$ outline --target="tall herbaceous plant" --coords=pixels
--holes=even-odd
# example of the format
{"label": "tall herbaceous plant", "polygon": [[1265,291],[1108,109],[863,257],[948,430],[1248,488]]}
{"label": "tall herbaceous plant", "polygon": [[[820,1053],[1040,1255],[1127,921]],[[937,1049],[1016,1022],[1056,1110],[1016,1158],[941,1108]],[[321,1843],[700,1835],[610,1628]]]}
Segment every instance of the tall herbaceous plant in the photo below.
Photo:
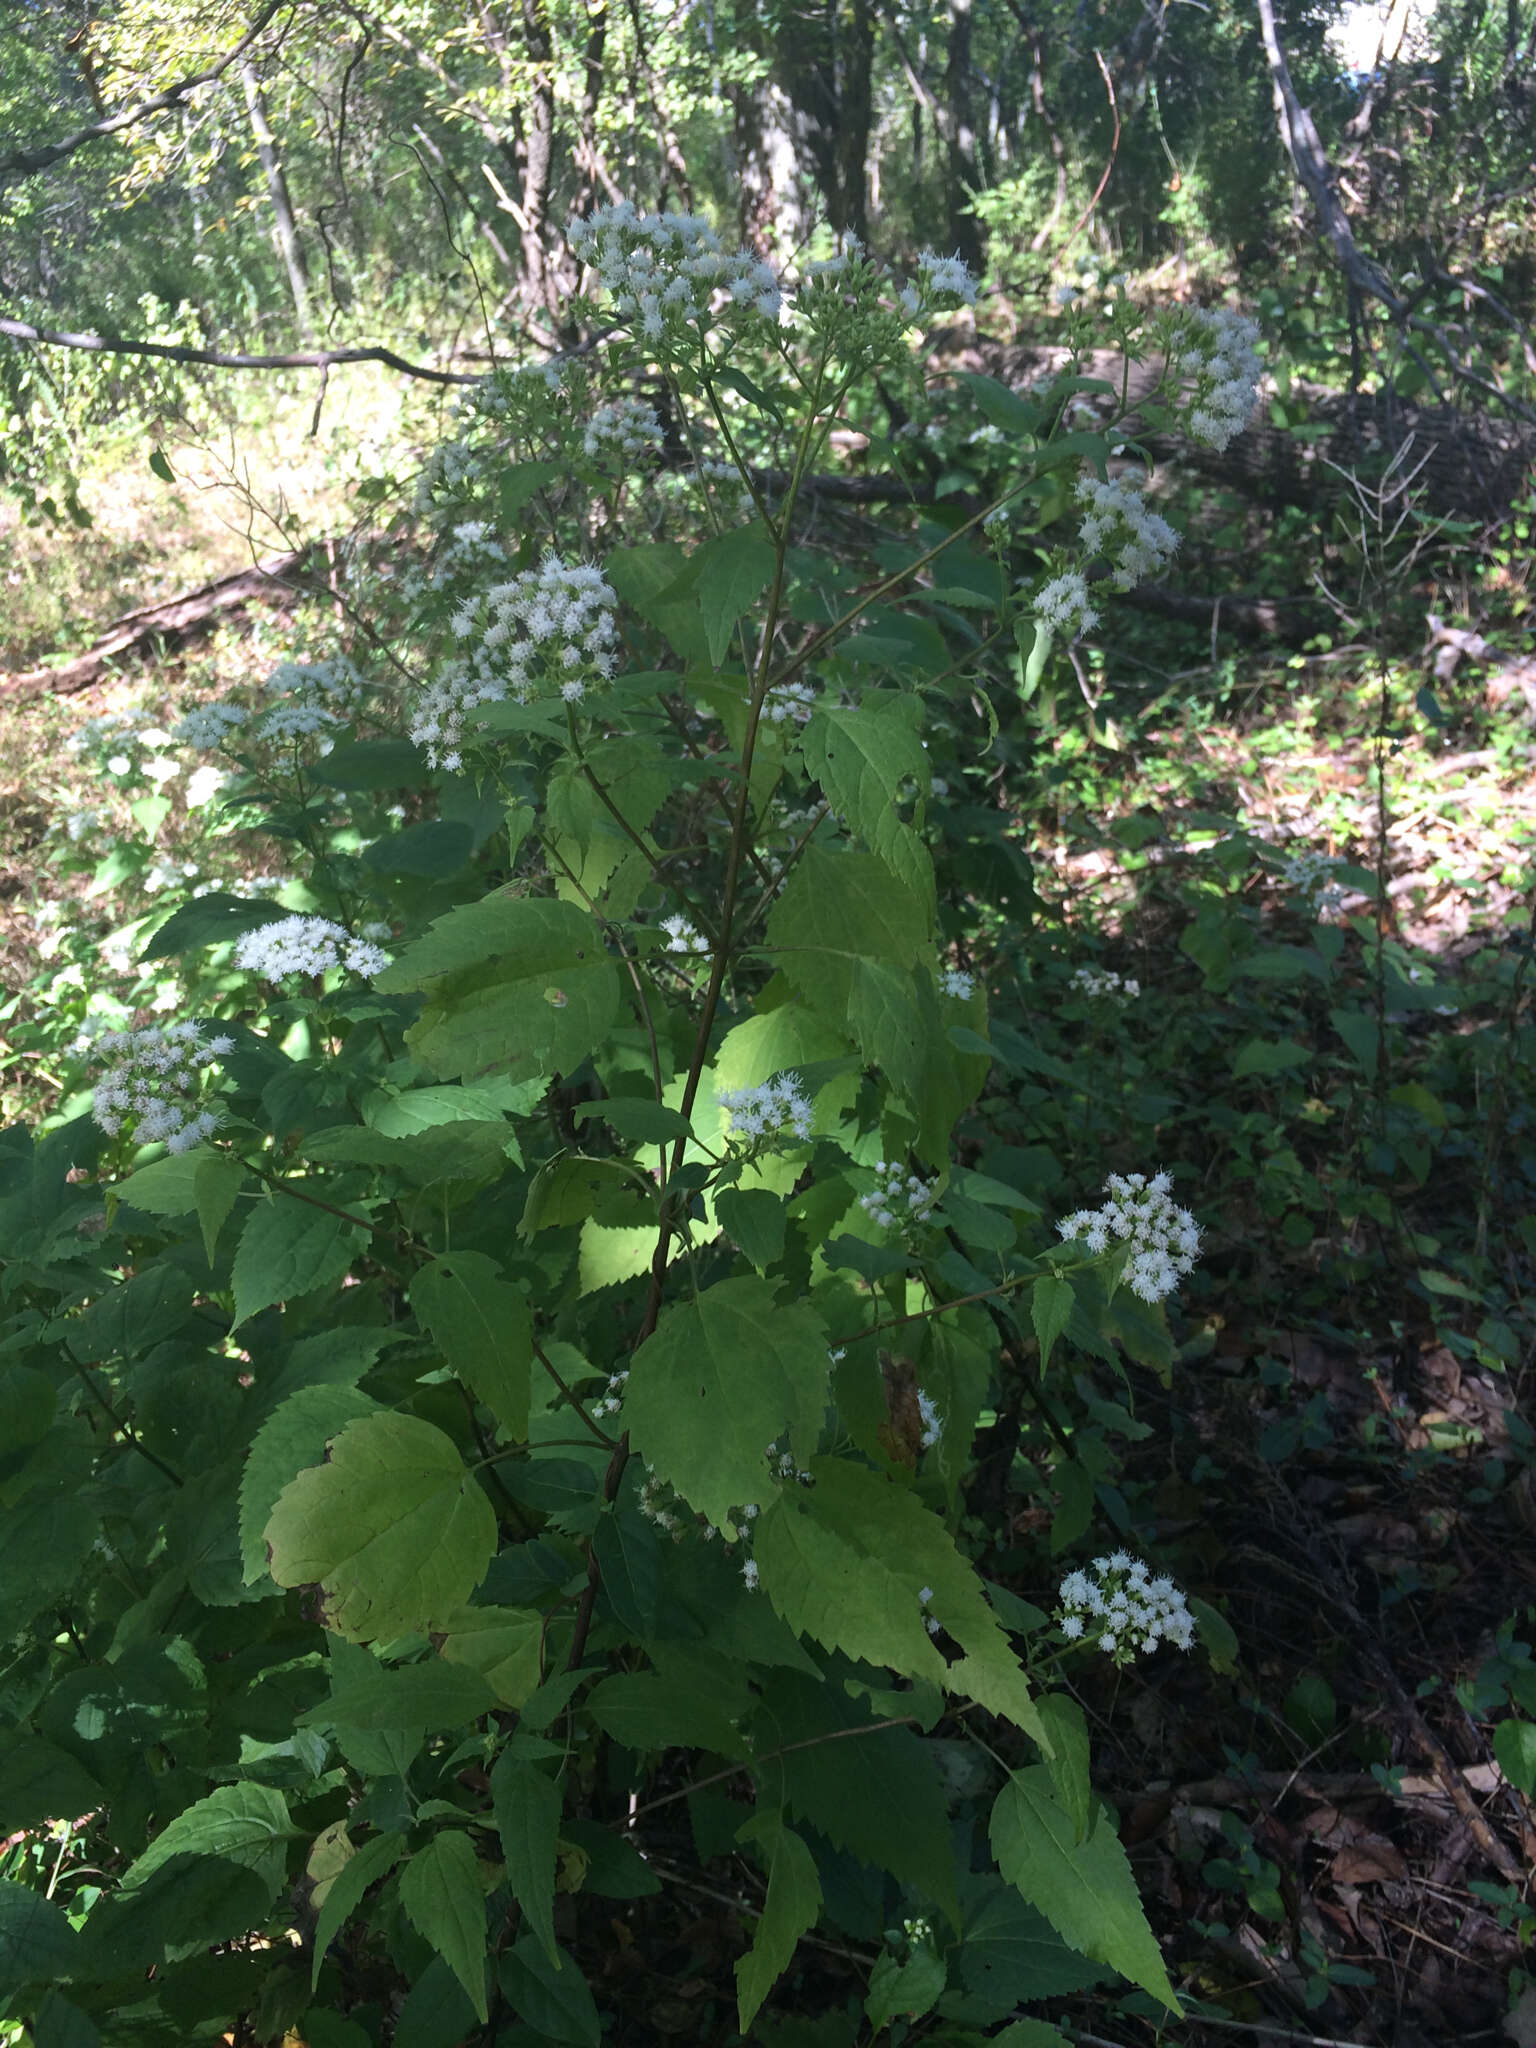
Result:
{"label": "tall herbaceous plant", "polygon": [[[1054,1219],[957,1136],[991,1069],[987,969],[945,865],[928,737],[975,762],[991,744],[982,663],[1024,685],[1176,547],[1105,386],[1067,371],[1027,398],[970,374],[948,396],[990,442],[1000,482],[984,501],[927,492],[877,530],[828,484],[835,426],[921,405],[920,337],[976,294],[963,265],[928,253],[899,277],[856,245],[788,280],[695,220],[614,205],[571,228],[598,346],[477,385],[355,578],[350,650],[188,715],[167,741],[232,823],[282,847],[282,888],[194,896],[148,939],[188,990],[184,1015],[88,1017],[75,1122],[4,1137],[3,1586],[10,1758],[0,1769],[0,1821],[86,1845],[78,1879],[51,1888],[24,1866],[0,1887],[7,2009],[52,2041],[242,2039],[596,2041],[627,1980],[612,1955],[706,1888],[737,1907],[736,2009],[711,2024],[722,2042],[784,2010],[843,2010],[848,2040],[934,2012],[961,2043],[1046,1998],[1099,1984],[1178,2010],[1062,1669],[1196,1651],[1219,1620],[1138,1554],[1040,1558],[1038,1608],[979,1575],[965,1489],[978,1417],[1060,1375],[1067,1344],[1167,1361],[1166,1303],[1200,1258],[1201,1228],[1155,1160],[1109,1178],[1101,1206]],[[1164,366],[1140,417],[1221,443],[1253,407],[1254,331],[1230,313],[1140,316],[1121,294],[1107,314],[1117,343]],[[1061,1542],[1092,1545],[1090,1486]],[[1065,1162],[1085,1194],[1107,1162]]]}

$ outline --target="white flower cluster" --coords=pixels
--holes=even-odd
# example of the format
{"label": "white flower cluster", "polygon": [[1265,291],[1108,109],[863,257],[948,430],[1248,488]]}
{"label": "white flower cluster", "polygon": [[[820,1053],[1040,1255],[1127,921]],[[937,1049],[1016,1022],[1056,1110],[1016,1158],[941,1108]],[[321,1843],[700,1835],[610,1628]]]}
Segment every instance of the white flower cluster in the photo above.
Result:
{"label": "white flower cluster", "polygon": [[247,723],[251,714],[245,706],[230,701],[216,700],[195,707],[183,715],[172,730],[172,737],[180,744],[192,747],[200,751],[212,751],[222,746],[229,736]]}
{"label": "white flower cluster", "polygon": [[711,942],[680,914],[675,914],[662,920],[660,929],[668,935],[667,952],[685,955],[708,954]]}
{"label": "white flower cluster", "polygon": [[813,1110],[795,1074],[779,1074],[758,1086],[718,1092],[716,1102],[728,1115],[726,1138],[755,1143],[763,1141],[782,1142],[792,1138],[803,1141],[811,1139]]}
{"label": "white flower cluster", "polygon": [[276,706],[264,714],[257,729],[258,737],[267,741],[295,740],[323,733],[342,725],[344,721],[324,705],[311,702],[295,701]]}
{"label": "white flower cluster", "polygon": [[1058,1625],[1069,1640],[1093,1642],[1122,1666],[1139,1654],[1152,1654],[1165,1642],[1189,1652],[1195,1640],[1195,1624],[1183,1594],[1167,1576],[1153,1578],[1146,1565],[1123,1550],[1093,1560],[1091,1572],[1076,1570],[1065,1575],[1059,1589]]}
{"label": "white flower cluster", "polygon": [[622,1369],[609,1375],[604,1393],[589,1411],[594,1419],[604,1419],[618,1413],[622,1405],[624,1390],[629,1374],[628,1369]]}
{"label": "white flower cluster", "polygon": [[1082,966],[1073,971],[1069,984],[1072,989],[1093,999],[1127,1002],[1140,996],[1141,991],[1139,982],[1136,978],[1123,977],[1113,970]]}
{"label": "white flower cluster", "polygon": [[1179,546],[1181,535],[1164,519],[1148,507],[1142,488],[1129,476],[1106,481],[1087,474],[1079,481],[1076,496],[1087,508],[1080,525],[1080,539],[1089,554],[1109,557],[1116,588],[1127,590],[1164,569]]}
{"label": "white flower cluster", "polygon": [[65,741],[66,751],[76,756],[89,752],[98,752],[109,746],[119,749],[122,743],[140,743],[146,738],[140,723],[141,713],[132,709],[120,712],[105,713],[84,721],[70,733]]}
{"label": "white flower cluster", "polygon": [[796,680],[770,688],[764,703],[764,709],[769,722],[781,724],[787,721],[802,724],[809,722],[816,700],[816,693],[810,685]]}
{"label": "white flower cluster", "polygon": [[237,967],[274,981],[293,974],[319,976],[337,967],[370,977],[390,966],[392,956],[370,940],[352,937],[343,926],[321,917],[295,914],[245,932],[236,942],[234,960]]}
{"label": "white flower cluster", "polygon": [[99,828],[104,820],[104,813],[88,807],[66,814],[62,822],[70,842],[76,844]]}
{"label": "white flower cluster", "polygon": [[1191,434],[1221,451],[1248,425],[1256,405],[1263,366],[1255,350],[1260,331],[1256,321],[1224,309],[1194,309],[1181,326],[1175,364],[1189,391],[1181,407]]}
{"label": "white flower cluster", "polygon": [[941,1625],[937,1618],[927,1611],[933,1598],[933,1588],[926,1586],[919,1590],[918,1598],[920,1607],[923,1611],[924,1626],[930,1635],[937,1635],[941,1629]]}
{"label": "white flower cluster", "polygon": [[953,299],[964,305],[974,305],[977,297],[977,282],[959,255],[944,257],[925,249],[919,253],[917,260],[925,295],[928,300]]}
{"label": "white flower cluster", "polygon": [[1079,572],[1071,571],[1052,579],[1037,592],[1033,601],[1033,609],[1046,625],[1069,641],[1099,624],[1099,614],[1091,605],[1086,580]]}
{"label": "white flower cluster", "polygon": [[1342,884],[1335,879],[1337,864],[1332,858],[1309,850],[1284,858],[1279,871],[1280,880],[1287,886],[1308,897],[1313,915],[1321,920],[1337,913],[1344,903],[1346,892]]}
{"label": "white flower cluster", "polygon": [[942,993],[960,999],[969,999],[974,991],[975,983],[974,976],[963,970],[953,967],[946,967],[940,973],[939,986]]}
{"label": "white flower cluster", "polygon": [[105,1032],[79,1045],[102,1069],[92,1095],[92,1119],[110,1137],[129,1127],[136,1143],[164,1142],[171,1153],[183,1153],[213,1134],[221,1120],[218,1112],[200,1107],[201,1070],[232,1049],[235,1041],[223,1035],[204,1040],[199,1025],[185,1022],[164,1027]]}
{"label": "white flower cluster", "polygon": [[636,325],[650,341],[679,337],[688,329],[708,326],[716,299],[723,297],[723,309],[777,321],[784,299],[773,267],[744,251],[724,251],[717,235],[707,222],[696,215],[639,213],[630,201],[618,201],[573,224],[567,236],[574,255],[594,269],[622,317]]}
{"label": "white flower cluster", "polygon": [[593,414],[583,434],[583,450],[588,458],[597,461],[619,459],[625,463],[660,456],[665,445],[661,421],[653,406],[643,400],[624,398],[601,405]]}
{"label": "white flower cluster", "polygon": [[1124,1277],[1133,1294],[1152,1304],[1173,1292],[1180,1277],[1192,1271],[1200,1248],[1201,1230],[1191,1214],[1171,1201],[1172,1176],[1162,1171],[1149,1179],[1142,1174],[1110,1175],[1104,1186],[1109,1199],[1099,1210],[1081,1210],[1059,1220],[1056,1227],[1063,1240],[1084,1242],[1095,1255],[1109,1249],[1117,1241],[1129,1243],[1131,1253]]}
{"label": "white flower cluster", "polygon": [[411,741],[425,748],[433,766],[455,771],[461,767],[465,717],[475,706],[507,700],[526,704],[544,687],[569,703],[580,702],[590,681],[609,678],[617,671],[616,595],[595,565],[568,565],[551,552],[537,569],[522,572],[462,604],[451,620],[453,635],[466,646],[462,659],[450,665],[419,697],[410,730]]}
{"label": "white flower cluster", "polygon": [[647,1465],[647,1476],[640,1487],[636,1503],[641,1515],[677,1540],[681,1540],[687,1526],[686,1518],[677,1511],[683,1504],[668,1482],[658,1476]]}
{"label": "white flower cluster", "polygon": [[921,1223],[926,1217],[936,1198],[932,1187],[916,1175],[905,1174],[899,1164],[876,1161],[877,1187],[859,1198],[860,1205],[882,1229],[904,1231]]}

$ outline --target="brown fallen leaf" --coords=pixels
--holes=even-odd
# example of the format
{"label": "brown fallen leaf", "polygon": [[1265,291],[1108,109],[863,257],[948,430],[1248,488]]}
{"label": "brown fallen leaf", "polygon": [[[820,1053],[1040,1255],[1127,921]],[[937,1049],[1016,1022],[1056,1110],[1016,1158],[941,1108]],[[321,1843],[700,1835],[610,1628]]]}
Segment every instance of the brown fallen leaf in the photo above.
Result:
{"label": "brown fallen leaf", "polygon": [[1408,1864],[1400,1851],[1386,1841],[1356,1843],[1338,1851],[1330,1866],[1330,1875],[1336,1883],[1350,1885],[1401,1880],[1408,1876]]}

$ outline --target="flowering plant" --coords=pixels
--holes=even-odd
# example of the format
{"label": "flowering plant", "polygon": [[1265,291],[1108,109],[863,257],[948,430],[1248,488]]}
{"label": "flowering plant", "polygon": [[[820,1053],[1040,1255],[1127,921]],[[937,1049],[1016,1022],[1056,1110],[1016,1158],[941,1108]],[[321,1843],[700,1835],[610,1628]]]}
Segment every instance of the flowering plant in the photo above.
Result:
{"label": "flowering plant", "polygon": [[[595,2043],[602,2017],[571,1951],[618,1897],[653,1890],[676,1789],[729,1783],[698,1819],[760,1871],[768,1907],[743,1936],[736,2023],[745,2036],[855,1859],[887,1873],[909,1927],[902,2006],[991,2026],[1027,1994],[963,1984],[962,1933],[977,1910],[1178,2006],[1119,1846],[1086,1832],[1087,1764],[1025,1605],[997,1585],[966,1501],[974,1434],[1063,1350],[1171,1366],[1165,1305],[1194,1271],[1202,1233],[1164,1175],[1111,1174],[1104,1205],[1046,1225],[1018,1160],[972,1113],[995,1063],[988,1008],[1000,973],[946,867],[948,783],[988,741],[977,706],[981,606],[1023,663],[1095,625],[1099,590],[1161,569],[1174,541],[1136,483],[1109,475],[1114,423],[1067,424],[1064,398],[966,381],[1002,469],[984,504],[825,556],[810,545],[813,481],[848,406],[913,372],[913,328],[977,295],[958,260],[929,252],[897,275],[851,241],[789,283],[699,219],[616,205],[571,230],[618,332],[584,361],[489,377],[398,517],[417,557],[368,589],[373,616],[349,653],[287,669],[261,701],[200,706],[161,739],[101,731],[93,746],[217,753],[218,797],[273,836],[296,872],[279,906],[254,886],[188,899],[145,936],[156,958],[174,958],[211,1017],[96,1039],[92,1114],[28,1147],[23,1199],[0,1189],[18,1260],[4,1327],[12,1416],[0,1528],[23,1583],[9,1593],[19,1700],[68,1802],[138,1816],[72,1946],[39,1903],[40,1947],[86,2016],[142,1997],[145,2029],[228,2024],[220,1989],[184,1968],[200,1946],[263,1958],[262,2028],[352,2040],[373,1970],[409,1977],[396,2028],[544,2029]],[[1117,1555],[1061,1587],[1060,1634],[1124,1660],[1195,1631],[1172,1583]],[[1203,426],[1237,418],[1252,347],[1234,326],[1188,319],[1172,375]],[[979,1754],[981,1869],[960,1861],[939,1725]],[[997,513],[1015,534],[1078,522],[1051,574],[1014,577]],[[162,1757],[132,1734],[139,1698],[162,1699],[179,1732]],[[1082,1492],[1066,1433],[1043,1489]],[[1011,872],[1004,824],[973,804],[999,872]],[[26,1979],[16,2007],[31,2017],[56,1991]],[[963,734],[938,778],[927,742]]]}

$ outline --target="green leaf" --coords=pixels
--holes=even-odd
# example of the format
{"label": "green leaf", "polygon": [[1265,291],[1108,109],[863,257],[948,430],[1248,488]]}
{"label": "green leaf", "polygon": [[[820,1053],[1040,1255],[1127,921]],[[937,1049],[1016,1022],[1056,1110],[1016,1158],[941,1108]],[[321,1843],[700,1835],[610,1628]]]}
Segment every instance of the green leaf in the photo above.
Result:
{"label": "green leaf", "polygon": [[489,2017],[485,1978],[486,1940],[486,1910],[473,1843],[467,1831],[453,1830],[438,1833],[408,1861],[401,1879],[401,1901],[414,1927],[447,1962],[468,1995],[482,2024]]}
{"label": "green leaf", "polygon": [[[943,1524],[909,1489],[878,1473],[835,1457],[812,1458],[813,1486],[783,1490],[757,1520],[754,1550],[762,1586],[789,1625],[830,1647],[967,1695],[1014,1722],[1048,1751],[1050,1745],[1016,1660],[976,1577]],[[924,1625],[930,1613],[967,1653],[947,1666]]]}
{"label": "green leaf", "polygon": [[620,1673],[603,1680],[587,1698],[586,1706],[599,1727],[618,1742],[642,1755],[670,1748],[696,1748],[736,1757],[748,1754],[743,1738],[733,1727],[718,1704],[689,1683],[652,1672]]}
{"label": "green leaf", "polygon": [[1055,1797],[1071,1823],[1075,1844],[1085,1841],[1089,1831],[1093,1799],[1090,1775],[1090,1751],[1085,1715],[1077,1702],[1066,1693],[1048,1693],[1037,1697],[1036,1705],[1041,1721],[1050,1738],[1054,1754],[1046,1763]]}
{"label": "green leaf", "polygon": [[517,2016],[547,2040],[567,2048],[600,2048],[602,2029],[594,1999],[582,1971],[575,1965],[565,1969],[563,1951],[552,1962],[533,1935],[524,1935],[501,1958],[498,1974],[501,1988]]}
{"label": "green leaf", "polygon": [[8,1835],[46,1822],[74,1820],[104,1803],[103,1788],[74,1758],[51,1743],[31,1735],[11,1733],[0,1753],[0,1834]]}
{"label": "green leaf", "polygon": [[362,1899],[368,1888],[392,1869],[406,1849],[404,1835],[388,1831],[371,1839],[352,1855],[330,1883],[318,1915],[314,1938],[311,1989],[316,1988],[327,1950],[336,1935]]}
{"label": "green leaf", "polygon": [[437,1731],[477,1720],[498,1705],[496,1693],[476,1671],[435,1659],[391,1668],[376,1664],[368,1673],[334,1682],[331,1694],[298,1717],[298,1726],[340,1726],[370,1732],[409,1730]]}
{"label": "green leaf", "polygon": [[1062,1335],[1071,1319],[1075,1300],[1074,1292],[1069,1280],[1047,1275],[1036,1281],[1031,1289],[1030,1302],[1032,1321],[1040,1352],[1039,1370],[1044,1374],[1055,1342]]}
{"label": "green leaf", "polygon": [[730,645],[736,622],[753,604],[775,574],[776,550],[761,523],[755,520],[740,528],[714,537],[695,551],[684,573],[671,588],[658,594],[662,605],[692,591],[702,615],[712,666],[718,670]]}
{"label": "green leaf", "polygon": [[33,2048],[101,2048],[101,2036],[94,2022],[82,2009],[55,1992],[50,1992],[39,2009],[32,2025]]}
{"label": "green leaf", "polygon": [[954,1926],[960,1921],[956,1863],[948,1811],[948,1794],[932,1748],[908,1728],[873,1725],[888,1714],[917,1710],[916,1693],[885,1694],[877,1705],[793,1673],[775,1673],[764,1700],[781,1754],[759,1772],[763,1785],[780,1785],[788,1813],[870,1867],[885,1870],[935,1904]]}
{"label": "green leaf", "polygon": [[1308,1050],[1290,1038],[1273,1041],[1250,1037],[1239,1047],[1232,1058],[1232,1072],[1236,1078],[1268,1075],[1306,1064],[1312,1056]]}
{"label": "green leaf", "polygon": [[765,1809],[743,1824],[737,1839],[758,1845],[768,1865],[768,1890],[749,1951],[735,1963],[738,1998],[738,2030],[746,2035],[770,1990],[792,1960],[802,1934],[815,1925],[823,1898],[814,1857],[805,1842],[774,1813]]}
{"label": "green leaf", "polygon": [[1043,1765],[1013,1772],[994,1804],[990,1825],[991,1844],[1002,1874],[1082,1953],[1113,1968],[1176,2012],[1179,2007],[1156,1940],[1146,1920],[1131,1869],[1107,1811],[1101,1808],[1089,1836],[1080,1843],[1075,1841],[1071,1819],[1054,1798],[1049,1770]]}
{"label": "green leaf", "polygon": [[338,1281],[369,1242],[370,1229],[301,1199],[270,1196],[255,1206],[243,1227],[230,1272],[235,1302],[234,1328],[271,1305],[300,1298]]}
{"label": "green leaf", "polygon": [[5,1561],[0,1583],[0,1640],[9,1640],[71,1588],[97,1537],[100,1520],[96,1509],[67,1489],[43,1488],[0,1514],[0,1557]]}
{"label": "green leaf", "polygon": [[353,1642],[395,1637],[429,1626],[463,1604],[483,1576],[497,1545],[496,1521],[489,1503],[449,1437],[425,1422],[398,1414],[377,1414],[352,1423],[334,1440],[327,1465],[300,1473],[281,1494],[265,1530],[272,1576],[281,1586],[319,1585],[324,1625]]}
{"label": "green leaf", "polygon": [[654,1334],[634,1354],[625,1391],[624,1420],[635,1450],[717,1527],[726,1525],[732,1509],[767,1498],[774,1486],[765,1451],[787,1429],[797,1459],[809,1454],[822,1424],[829,1372],[827,1334],[816,1316],[804,1304],[780,1305],[767,1282],[750,1276],[720,1282],[691,1301],[666,1310]]}
{"label": "green leaf", "polygon": [[760,1272],[777,1261],[784,1251],[787,1218],[783,1199],[765,1189],[725,1189],[716,1195],[714,1203],[716,1218],[722,1228]]}
{"label": "green leaf", "polygon": [[919,1947],[906,1962],[901,1962],[892,1951],[884,1950],[874,1964],[865,2001],[865,2014],[877,2034],[897,2018],[917,2019],[929,2012],[946,1986],[948,1972],[945,1960],[930,1947]]}
{"label": "green leaf", "polygon": [[690,597],[676,598],[668,595],[686,569],[688,558],[677,542],[655,542],[611,549],[604,562],[604,576],[623,601],[660,631],[671,648],[686,662],[702,662],[708,657],[709,644],[700,615]]}
{"label": "green leaf", "polygon": [[222,892],[213,892],[180,906],[160,925],[141,952],[140,959],[149,962],[231,941],[249,931],[277,921],[287,913],[268,899],[241,899]]}
{"label": "green leaf", "polygon": [[0,1879],[0,1998],[29,1983],[51,1984],[74,1974],[80,1944],[78,1935],[59,1906],[32,1887]]}
{"label": "green leaf", "polygon": [[121,1878],[120,1889],[129,1892],[144,1885],[173,1858],[184,1856],[212,1859],[255,1873],[274,1895],[285,1871],[285,1843],[296,1834],[281,1791],[248,1781],[219,1787],[175,1816]]}
{"label": "green leaf", "polygon": [[1189,1596],[1187,1602],[1189,1610],[1196,1623],[1199,1640],[1208,1655],[1215,1670],[1222,1673],[1236,1671],[1240,1648],[1238,1637],[1222,1613],[1208,1603],[1194,1596]]}
{"label": "green leaf", "polygon": [[305,771],[309,778],[323,786],[348,792],[419,789],[430,774],[422,751],[405,740],[385,739],[342,743]]}
{"label": "green leaf", "polygon": [[175,474],[167,458],[161,449],[157,447],[151,450],[148,460],[151,472],[160,480],[168,484],[175,483]]}
{"label": "green leaf", "polygon": [[179,1155],[172,1155],[139,1169],[112,1189],[112,1199],[150,1214],[170,1216],[198,1214],[208,1261],[212,1266],[220,1231],[248,1176],[242,1161],[205,1145]]}
{"label": "green leaf", "polygon": [[678,1111],[658,1102],[638,1097],[620,1097],[579,1104],[573,1112],[574,1121],[582,1125],[593,1118],[601,1118],[621,1137],[641,1143],[664,1143],[679,1137],[690,1138],[693,1134],[691,1122]]}
{"label": "green leaf", "polygon": [[978,409],[990,424],[1000,427],[1010,437],[1033,436],[1045,415],[1038,404],[1027,401],[998,380],[980,373],[962,371],[957,380],[969,390]]}
{"label": "green leaf", "polygon": [[957,1962],[958,1986],[949,1999],[963,2008],[954,2015],[983,2025],[1001,2019],[1017,2007],[1087,1989],[1103,1981],[1106,1971],[1063,1942],[1045,1918],[1026,1903],[1015,1889],[993,1876],[968,1876],[962,1884],[965,1910]]}
{"label": "green leaf", "polygon": [[622,1506],[605,1510],[598,1518],[592,1541],[592,1552],[601,1574],[601,1596],[622,1627],[638,1639],[655,1633],[660,1625],[659,1537],[653,1524],[641,1516],[635,1508]]}
{"label": "green leaf", "polygon": [[528,1924],[555,1969],[561,1965],[552,1922],[556,1858],[563,1797],[559,1785],[535,1764],[502,1751],[492,1770],[490,1780],[493,1810],[505,1864],[507,1880]]}
{"label": "green leaf", "polygon": [[292,1393],[267,1416],[251,1443],[240,1485],[239,1522],[243,1583],[250,1585],[267,1575],[265,1529],[280,1493],[299,1472],[322,1464],[327,1441],[353,1420],[377,1410],[378,1403],[351,1386],[327,1384],[304,1388]]}
{"label": "green leaf", "polygon": [[1071,2048],[1069,2037],[1049,2022],[1028,2018],[1015,2021],[991,2038],[991,2048]]}
{"label": "green leaf", "polygon": [[471,825],[459,820],[419,820],[364,846],[360,857],[366,866],[383,875],[416,877],[429,880],[445,878],[458,872],[468,861],[474,849],[474,833]]}
{"label": "green leaf", "polygon": [[495,1067],[515,1081],[555,1072],[569,1073],[605,1039],[619,1011],[619,988],[615,966],[605,951],[601,930],[589,912],[574,903],[498,892],[443,915],[375,981],[381,992],[426,991],[424,1014],[406,1035],[418,1058],[442,1079],[470,1076]]}
{"label": "green leaf", "polygon": [[502,1705],[521,1709],[540,1684],[546,1619],[538,1610],[490,1605],[466,1606],[444,1619],[440,1654],[451,1663],[467,1665],[490,1685]]}
{"label": "green leaf", "polygon": [[1358,1061],[1368,1079],[1374,1081],[1377,1071],[1380,1048],[1378,1020],[1367,1012],[1336,1008],[1330,1011],[1330,1017],[1335,1029]]}
{"label": "green leaf", "polygon": [[1503,1720],[1495,1729],[1492,1741],[1494,1756],[1507,1780],[1528,1800],[1536,1793],[1536,1724],[1516,1718]]}
{"label": "green leaf", "polygon": [[917,831],[901,817],[909,786],[920,807],[931,789],[928,758],[917,728],[924,708],[916,696],[869,692],[856,710],[822,700],[801,738],[807,767],[817,777],[830,804],[892,873],[923,905],[931,904],[934,884],[931,858]]}
{"label": "green leaf", "polygon": [[495,1259],[470,1250],[441,1256],[419,1271],[410,1289],[410,1303],[449,1366],[495,1416],[506,1439],[517,1443],[527,1438],[532,1352],[532,1322],[525,1294],[503,1278]]}
{"label": "green leaf", "polygon": [[881,959],[903,969],[916,965],[929,937],[929,919],[922,906],[908,892],[893,887],[889,868],[873,854],[812,848],[807,848],[769,916],[767,934],[788,982],[817,1010],[839,1025],[847,1016],[856,962]]}
{"label": "green leaf", "polygon": [[868,1062],[879,1067],[893,1090],[918,1120],[915,1148],[925,1161],[938,1166],[948,1160],[953,1124],[984,1082],[987,1065],[956,1050],[942,1019],[931,976],[921,970],[906,970],[882,961],[856,960],[851,965],[847,1023]]}

